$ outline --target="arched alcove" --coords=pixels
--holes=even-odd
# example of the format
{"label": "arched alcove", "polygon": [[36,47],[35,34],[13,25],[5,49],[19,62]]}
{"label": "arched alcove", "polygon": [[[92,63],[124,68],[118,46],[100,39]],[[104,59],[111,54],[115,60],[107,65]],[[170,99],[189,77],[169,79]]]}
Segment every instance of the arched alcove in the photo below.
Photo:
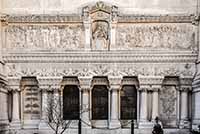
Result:
{"label": "arched alcove", "polygon": [[80,102],[79,95],[79,87],[78,89],[77,85],[67,85],[64,87],[63,94],[63,119],[68,120],[78,120],[79,118],[79,106]]}

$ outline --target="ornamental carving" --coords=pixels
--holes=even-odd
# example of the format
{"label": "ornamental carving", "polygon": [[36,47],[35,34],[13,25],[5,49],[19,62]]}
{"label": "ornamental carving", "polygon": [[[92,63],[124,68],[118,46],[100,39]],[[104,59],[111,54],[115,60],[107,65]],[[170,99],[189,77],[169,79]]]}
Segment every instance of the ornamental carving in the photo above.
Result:
{"label": "ornamental carving", "polygon": [[53,66],[47,63],[48,64],[40,64],[36,65],[30,64],[7,64],[7,76],[10,77],[32,76],[47,77],[52,77],[73,76],[83,76],[81,77],[90,76],[136,76],[140,75],[147,76],[186,76],[193,77],[195,72],[194,69],[195,69],[195,65],[194,64],[190,64],[185,67],[184,68],[184,64],[178,65],[177,64],[171,65],[165,65],[167,64],[157,66],[153,65],[148,65],[144,64],[132,65],[134,64],[128,65],[124,64],[124,65],[98,64],[88,65],[87,63],[80,66],[80,62],[77,66],[77,64],[62,64],[62,67],[58,64],[53,65]]}
{"label": "ornamental carving", "polygon": [[41,26],[33,25],[26,25],[22,26],[8,26],[6,29],[6,41],[8,49],[29,49],[31,48],[32,50],[37,49],[42,49],[58,50],[56,49],[64,50],[83,49],[84,47],[84,36],[83,29],[82,25],[63,25],[55,26],[57,25],[51,26],[45,26],[39,25]]}
{"label": "ornamental carving", "polygon": [[23,104],[24,108],[23,110],[24,114],[24,118],[27,119],[39,119],[40,117],[40,98],[41,98],[38,87],[36,86],[25,86],[23,93],[23,100],[24,106]]}
{"label": "ornamental carving", "polygon": [[160,93],[160,116],[162,119],[163,124],[164,126],[168,126],[172,125],[174,127],[173,125],[176,125],[170,121],[176,119],[176,103],[177,99],[176,94],[176,87],[174,86],[163,86],[163,87]]}
{"label": "ornamental carving", "polygon": [[137,48],[154,49],[158,49],[177,50],[185,50],[196,51],[197,47],[195,45],[195,27],[191,25],[183,24],[130,24],[125,25],[123,24],[119,24],[117,30],[117,34],[116,36],[117,42],[116,46],[112,46],[116,49],[123,50],[128,50]]}

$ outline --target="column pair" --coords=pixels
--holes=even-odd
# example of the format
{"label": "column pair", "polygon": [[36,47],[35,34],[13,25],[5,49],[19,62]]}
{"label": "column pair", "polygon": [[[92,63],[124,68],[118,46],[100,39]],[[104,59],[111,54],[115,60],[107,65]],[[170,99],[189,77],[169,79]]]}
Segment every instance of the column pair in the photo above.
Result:
{"label": "column pair", "polygon": [[[159,91],[160,87],[141,87],[140,90],[140,123],[139,127],[141,128],[145,128],[152,127],[152,123],[151,121],[150,123],[150,118],[152,122],[157,116],[158,118],[159,114]],[[148,93],[149,93],[152,92],[152,103],[149,103],[149,101],[151,101],[149,97],[148,98]],[[149,115],[149,110],[152,110],[151,115]],[[149,108],[148,105],[151,104],[151,105]]]}

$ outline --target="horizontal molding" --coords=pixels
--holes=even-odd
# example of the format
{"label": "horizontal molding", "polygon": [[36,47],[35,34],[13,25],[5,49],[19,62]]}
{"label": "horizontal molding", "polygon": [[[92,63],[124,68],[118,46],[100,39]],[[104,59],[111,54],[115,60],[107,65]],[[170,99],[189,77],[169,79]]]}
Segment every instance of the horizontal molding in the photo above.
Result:
{"label": "horizontal molding", "polygon": [[[6,15],[0,16],[0,20],[4,22],[11,23],[34,23],[66,23],[79,22],[79,23],[84,21],[84,19],[83,15],[79,14],[72,14],[54,15],[39,15],[35,14],[29,15],[16,15],[8,14]],[[192,23],[195,19],[195,15],[193,14],[180,14],[154,15],[136,15],[132,14],[132,15],[123,14],[119,14],[119,15],[116,20],[117,22],[122,23],[164,23]]]}
{"label": "horizontal molding", "polygon": [[154,52],[146,51],[141,52],[137,51],[95,51],[97,52],[91,51],[85,51],[81,52],[77,51],[73,51],[69,52],[45,52],[15,53],[8,53],[4,54],[3,59],[5,63],[27,63],[25,62],[32,63],[41,63],[39,62],[45,63],[52,62],[59,63],[63,63],[67,62],[72,63],[131,63],[135,62],[139,63],[152,62],[168,62],[172,63],[177,62],[184,62],[195,63],[197,59],[197,54],[189,52],[170,52],[164,51],[166,52],[158,51]]}
{"label": "horizontal molding", "polygon": [[192,23],[194,21],[195,17],[194,15],[178,14],[180,15],[176,14],[178,15],[173,14],[175,15],[163,15],[157,16],[147,15],[149,16],[145,15],[124,15],[119,17],[118,22],[123,23],[129,22],[130,23]]}

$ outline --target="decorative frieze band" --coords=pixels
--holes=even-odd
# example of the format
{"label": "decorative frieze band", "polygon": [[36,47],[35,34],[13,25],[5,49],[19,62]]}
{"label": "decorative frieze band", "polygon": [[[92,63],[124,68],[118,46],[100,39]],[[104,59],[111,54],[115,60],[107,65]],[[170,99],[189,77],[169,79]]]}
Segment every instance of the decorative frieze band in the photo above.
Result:
{"label": "decorative frieze band", "polygon": [[109,54],[106,50],[105,52],[98,53],[100,52],[89,52],[91,53],[85,52],[66,52],[60,53],[55,52],[47,53],[18,53],[19,52],[13,53],[8,53],[3,55],[3,59],[6,63],[13,62],[19,62],[23,63],[28,61],[29,63],[32,62],[36,62],[41,63],[39,62],[45,63],[52,62],[67,63],[65,62],[76,63],[86,63],[90,62],[95,63],[103,63],[101,62],[108,63],[115,62],[125,63],[140,62],[138,63],[145,62],[171,62],[169,63],[178,62],[190,62],[194,63],[195,62],[197,58],[197,54],[193,54],[190,52],[183,52],[185,51],[180,52],[176,51],[172,52],[171,53],[167,51],[167,53],[163,51],[159,51],[155,52],[154,53],[145,51],[145,53],[141,51],[133,51],[129,52],[127,51],[109,52]]}

